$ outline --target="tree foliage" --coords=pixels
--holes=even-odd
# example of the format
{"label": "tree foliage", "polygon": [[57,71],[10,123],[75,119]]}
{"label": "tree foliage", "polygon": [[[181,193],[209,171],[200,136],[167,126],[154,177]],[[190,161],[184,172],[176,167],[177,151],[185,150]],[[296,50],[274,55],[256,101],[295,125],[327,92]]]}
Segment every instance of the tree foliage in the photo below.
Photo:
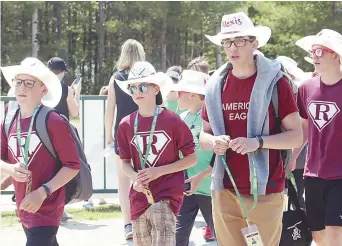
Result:
{"label": "tree foliage", "polygon": [[304,36],[318,33],[323,28],[330,28],[342,33],[342,2],[237,2],[233,1],[221,2],[190,1],[178,2],[174,1],[138,2],[75,1],[33,2],[3,2],[1,4],[1,66],[16,64],[32,53],[32,16],[34,9],[38,9],[38,37],[39,48],[38,57],[45,62],[53,56],[59,56],[65,59],[72,72],[67,81],[72,82],[73,74],[81,71],[83,78],[83,94],[97,94],[100,88],[107,83],[115,68],[120,52],[121,45],[128,38],[136,39],[143,44],[148,60],[159,70],[164,70],[171,65],[181,65],[185,67],[190,60],[202,54],[206,57],[212,69],[216,67],[216,52],[223,52],[206,39],[204,34],[216,35],[223,14],[243,11],[248,14],[256,25],[266,25],[272,29],[272,36],[268,44],[260,49],[268,57],[274,58],[279,55],[284,55],[294,58],[304,70],[311,71],[313,67],[304,61],[305,53],[295,46],[295,41]]}

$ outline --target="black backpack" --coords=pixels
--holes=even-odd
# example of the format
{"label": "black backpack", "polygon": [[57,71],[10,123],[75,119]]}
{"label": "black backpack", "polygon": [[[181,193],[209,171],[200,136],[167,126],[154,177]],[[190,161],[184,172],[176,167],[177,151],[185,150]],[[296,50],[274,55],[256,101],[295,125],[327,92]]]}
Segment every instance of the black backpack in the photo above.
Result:
{"label": "black backpack", "polygon": [[[72,203],[80,201],[87,200],[93,195],[93,191],[91,171],[90,165],[89,165],[76,129],[73,125],[71,125],[66,117],[62,115],[60,115],[67,124],[68,124],[70,133],[75,143],[77,150],[80,163],[80,170],[78,174],[71,180],[65,185],[65,204]],[[56,161],[57,165],[62,168],[60,161],[56,152],[55,151],[49,135],[47,125],[46,123],[50,113],[54,112],[59,113],[50,107],[42,106],[39,110],[34,121],[34,125],[38,136],[42,143],[50,153]],[[10,129],[19,112],[19,109],[15,110],[8,111],[5,117],[4,124],[5,134],[8,136]]]}

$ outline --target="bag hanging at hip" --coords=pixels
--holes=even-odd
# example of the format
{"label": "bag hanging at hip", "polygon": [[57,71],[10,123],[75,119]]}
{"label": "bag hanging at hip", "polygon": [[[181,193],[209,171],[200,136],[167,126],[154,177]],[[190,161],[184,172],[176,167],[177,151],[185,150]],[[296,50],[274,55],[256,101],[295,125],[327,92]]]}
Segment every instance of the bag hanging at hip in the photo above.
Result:
{"label": "bag hanging at hip", "polygon": [[[283,216],[283,227],[282,231],[281,240],[279,246],[310,246],[312,241],[312,235],[310,230],[309,230],[306,213],[301,209],[299,203],[298,194],[295,188],[296,187],[295,182],[294,178],[287,180],[288,190],[288,206],[287,211],[284,211]],[[291,172],[289,176],[293,175]]]}

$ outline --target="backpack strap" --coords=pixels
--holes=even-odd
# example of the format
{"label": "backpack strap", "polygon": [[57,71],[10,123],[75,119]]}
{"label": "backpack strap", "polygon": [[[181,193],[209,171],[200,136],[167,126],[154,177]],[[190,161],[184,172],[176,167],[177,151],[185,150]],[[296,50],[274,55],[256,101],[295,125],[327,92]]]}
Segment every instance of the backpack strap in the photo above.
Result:
{"label": "backpack strap", "polygon": [[8,110],[7,114],[5,116],[4,124],[4,128],[6,136],[7,137],[8,137],[10,129],[13,124],[13,123],[17,116],[19,111],[19,108],[15,110]]}
{"label": "backpack strap", "polygon": [[271,99],[273,106],[273,111],[277,122],[280,123],[279,120],[279,100],[278,96],[279,92],[278,81],[274,87],[273,87]]}
{"label": "backpack strap", "polygon": [[55,159],[59,159],[55,151],[50,137],[48,131],[47,127],[47,123],[48,117],[51,112],[54,112],[54,110],[48,107],[44,106],[42,107],[41,107],[36,117],[35,122],[35,126],[37,133],[37,134],[40,139],[42,143],[47,149],[50,153]]}

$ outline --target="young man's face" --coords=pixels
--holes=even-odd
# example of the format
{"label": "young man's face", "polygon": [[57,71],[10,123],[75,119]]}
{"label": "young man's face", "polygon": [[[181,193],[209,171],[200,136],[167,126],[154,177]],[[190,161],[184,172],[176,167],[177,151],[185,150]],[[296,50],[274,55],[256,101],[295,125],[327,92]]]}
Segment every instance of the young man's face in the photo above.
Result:
{"label": "young man's face", "polygon": [[193,105],[193,104],[197,98],[199,99],[197,94],[192,93],[188,92],[179,91],[178,93],[178,97],[177,102],[178,100],[178,105],[179,109],[183,110],[187,110],[191,108]]}
{"label": "young man's face", "polygon": [[[233,66],[240,66],[242,65],[252,57],[253,57],[253,52],[257,49],[258,43],[256,40],[252,40],[250,37],[246,36],[242,37],[231,38],[223,40],[222,41],[222,45],[229,60],[230,61],[232,62]],[[236,43],[232,43],[233,40]]]}
{"label": "young man's face", "polygon": [[159,87],[157,85],[146,82],[144,83],[134,83],[129,85],[129,91],[131,95],[134,102],[139,106],[146,104],[153,103],[157,102],[156,101],[156,95],[157,95],[159,91]]}
{"label": "young man's face", "polygon": [[43,83],[41,81],[34,77],[30,75],[22,74],[18,74],[20,75],[17,75],[13,82],[13,84],[15,88],[15,94],[17,101],[19,105],[34,105],[39,104],[43,96],[47,93],[47,89]]}
{"label": "young man's face", "polygon": [[333,51],[324,46],[320,45],[313,45],[311,54],[312,56],[315,68],[315,73],[316,71],[319,75],[320,74],[325,71],[330,69],[332,67],[336,66],[340,66],[339,59],[340,59],[338,55]]}

